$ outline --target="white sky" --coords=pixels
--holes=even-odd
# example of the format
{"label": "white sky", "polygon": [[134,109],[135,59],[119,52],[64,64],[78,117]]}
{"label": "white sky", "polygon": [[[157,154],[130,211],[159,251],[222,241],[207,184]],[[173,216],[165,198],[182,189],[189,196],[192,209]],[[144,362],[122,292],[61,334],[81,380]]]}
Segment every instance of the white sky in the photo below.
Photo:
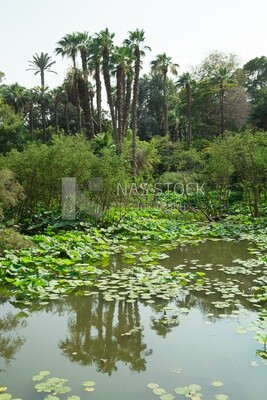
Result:
{"label": "white sky", "polygon": [[9,84],[18,81],[22,86],[31,87],[41,84],[39,75],[35,76],[32,71],[26,71],[33,54],[42,52],[50,54],[56,62],[53,69],[59,74],[46,74],[46,84],[52,87],[62,83],[70,61],[62,61],[61,56],[55,56],[54,51],[56,44],[65,34],[77,31],[87,31],[92,34],[106,28],[115,33],[115,42],[118,46],[127,36],[128,30],[145,29],[146,45],[151,47],[152,51],[146,55],[144,65],[148,66],[157,54],[165,52],[171,57],[173,62],[180,64],[180,71],[184,71],[190,66],[199,64],[210,51],[216,50],[228,53],[232,52],[238,55],[244,63],[257,56],[267,55],[267,0],[262,0],[115,0],[0,0],[0,71],[4,72],[6,76],[5,83]]}

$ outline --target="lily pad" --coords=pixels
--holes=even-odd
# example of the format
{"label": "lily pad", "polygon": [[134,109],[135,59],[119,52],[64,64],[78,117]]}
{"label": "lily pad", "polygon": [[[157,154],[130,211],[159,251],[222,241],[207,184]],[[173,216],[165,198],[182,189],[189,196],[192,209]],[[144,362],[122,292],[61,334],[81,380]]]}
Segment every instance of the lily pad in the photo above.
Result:
{"label": "lily pad", "polygon": [[218,400],[229,400],[229,397],[226,395],[223,394],[219,394],[215,396],[215,399]]}
{"label": "lily pad", "polygon": [[147,387],[151,389],[154,389],[159,387],[159,385],[155,383],[151,383],[147,384]]}
{"label": "lily pad", "polygon": [[175,395],[174,397],[173,395],[169,393],[166,393],[160,396],[160,398],[162,400],[173,400],[175,399]]}
{"label": "lily pad", "polygon": [[219,387],[223,385],[223,383],[219,381],[215,381],[210,384],[215,387]]}
{"label": "lily pad", "polygon": [[32,377],[32,381],[40,381],[45,378],[43,377],[45,376],[42,376],[38,374],[39,375],[36,375]]}
{"label": "lily pad", "polygon": [[166,394],[166,393],[165,389],[158,387],[160,388],[157,388],[153,389],[153,393],[160,396],[164,394]]}
{"label": "lily pad", "polygon": [[84,383],[83,381],[83,386],[90,387],[95,386],[95,382],[93,381],[85,381]]}
{"label": "lily pad", "polygon": [[7,393],[3,393],[1,394],[0,395],[0,400],[11,400],[12,396],[12,395]]}
{"label": "lily pad", "polygon": [[38,373],[40,374],[38,375],[45,376],[46,376],[50,374],[50,371],[42,371]]}

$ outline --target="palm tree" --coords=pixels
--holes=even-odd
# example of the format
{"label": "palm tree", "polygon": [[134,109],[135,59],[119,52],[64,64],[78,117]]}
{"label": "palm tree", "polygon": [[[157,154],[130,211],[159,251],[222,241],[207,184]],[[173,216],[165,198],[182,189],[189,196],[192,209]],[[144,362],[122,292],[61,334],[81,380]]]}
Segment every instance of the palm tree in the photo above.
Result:
{"label": "palm tree", "polygon": [[89,70],[93,75],[95,81],[96,87],[96,100],[97,118],[98,132],[102,134],[102,95],[101,72],[101,50],[99,47],[99,43],[97,37],[93,37],[90,43],[89,54],[89,59],[88,64]]}
{"label": "palm tree", "polygon": [[34,121],[34,105],[36,104],[37,100],[37,95],[35,89],[28,89],[26,92],[26,99],[27,99],[26,103],[26,107],[28,115],[28,123],[30,134],[31,140],[33,140]]}
{"label": "palm tree", "polygon": [[177,81],[176,83],[178,87],[181,87],[185,89],[186,94],[187,120],[188,125],[187,134],[187,139],[189,147],[191,147],[192,141],[192,86],[194,82],[189,72],[184,72]]}
{"label": "palm tree", "polygon": [[91,38],[87,32],[77,32],[76,35],[77,35],[78,49],[80,54],[82,65],[82,75],[78,74],[77,78],[78,88],[81,103],[84,113],[85,123],[85,127],[88,139],[91,140],[94,135],[93,109],[91,102],[91,95],[90,97],[91,90],[88,80],[89,76],[88,63],[90,48]]}
{"label": "palm tree", "polygon": [[113,54],[113,59],[115,67],[114,73],[115,73],[117,82],[116,87],[116,95],[117,125],[118,141],[116,145],[117,147],[117,152],[120,154],[122,146],[122,142],[125,135],[126,122],[125,119],[125,114],[127,107],[125,103],[126,101],[126,78],[128,70],[131,65],[131,52],[129,48],[125,46],[120,47],[116,47]]}
{"label": "palm tree", "polygon": [[80,133],[82,129],[81,116],[81,111],[79,94],[78,87],[78,78],[77,63],[76,61],[79,50],[80,41],[80,37],[78,33],[74,32],[75,33],[65,35],[57,44],[55,51],[57,55],[61,53],[62,57],[66,57],[64,56],[70,57],[73,63],[74,83],[75,104],[77,116],[78,124],[78,130]]}
{"label": "palm tree", "polygon": [[4,85],[1,90],[3,98],[4,98],[5,102],[11,106],[14,110],[15,114],[21,114],[23,110],[24,105],[27,103],[27,92],[26,88],[20,85],[16,82],[16,83],[9,85]]}
{"label": "palm tree", "polygon": [[139,93],[139,80],[141,68],[141,57],[145,54],[144,49],[150,50],[149,46],[142,46],[145,39],[145,34],[144,30],[137,29],[134,31],[128,31],[129,38],[124,41],[124,45],[125,44],[132,50],[134,58],[134,71],[133,94],[131,115],[132,125],[132,147],[133,169],[133,173],[135,177],[137,173],[137,151],[136,147],[137,125],[137,109]]}
{"label": "palm tree", "polygon": [[219,92],[220,115],[220,135],[223,136],[225,128],[225,119],[224,110],[225,94],[226,90],[236,84],[234,82],[234,77],[232,73],[228,71],[229,70],[225,67],[220,67],[219,69],[214,72],[210,79],[211,84],[216,85],[214,86],[218,88]]}
{"label": "palm tree", "polygon": [[56,72],[51,70],[51,66],[56,63],[54,62],[50,56],[46,53],[41,52],[39,56],[36,52],[34,56],[33,54],[33,59],[32,61],[28,61],[30,68],[26,69],[35,71],[35,75],[39,74],[40,72],[41,82],[41,95],[40,99],[41,107],[42,128],[43,138],[42,137],[43,142],[47,142],[46,131],[46,124],[45,101],[44,97],[45,89],[45,71],[47,72],[56,73]]}
{"label": "palm tree", "polygon": [[163,131],[165,136],[167,137],[169,133],[168,124],[168,87],[167,76],[169,69],[173,75],[177,75],[178,64],[176,64],[172,63],[171,58],[166,55],[166,53],[162,53],[162,54],[157,55],[155,59],[151,63],[151,68],[153,72],[160,73],[163,77],[163,99],[164,103],[163,108]]}
{"label": "palm tree", "polygon": [[55,61],[52,61],[52,57],[47,54],[49,53],[45,53],[41,52],[39,56],[36,52],[33,56],[32,55],[33,59],[32,61],[28,61],[29,63],[30,68],[27,69],[27,71],[31,70],[35,71],[35,75],[39,74],[40,72],[41,80],[41,87],[44,88],[45,86],[45,72],[49,72],[57,74],[56,73],[56,72],[50,69],[53,64],[55,64]]}
{"label": "palm tree", "polygon": [[118,144],[118,138],[116,120],[114,104],[112,93],[110,73],[111,66],[110,65],[110,54],[113,49],[113,43],[114,33],[110,33],[107,28],[103,30],[96,34],[95,39],[95,43],[98,48],[101,55],[102,68],[105,86],[106,88],[107,99],[109,106],[111,117],[113,130],[113,134],[114,142]]}
{"label": "palm tree", "polygon": [[55,129],[55,133],[58,134],[59,132],[59,123],[58,112],[59,106],[61,102],[62,97],[64,96],[62,92],[62,88],[63,87],[59,86],[50,91],[50,94],[53,105],[54,111]]}

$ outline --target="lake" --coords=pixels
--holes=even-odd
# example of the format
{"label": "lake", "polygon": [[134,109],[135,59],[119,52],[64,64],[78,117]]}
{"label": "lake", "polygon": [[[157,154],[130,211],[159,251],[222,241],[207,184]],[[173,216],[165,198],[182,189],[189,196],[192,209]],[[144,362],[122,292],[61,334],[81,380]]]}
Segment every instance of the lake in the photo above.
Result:
{"label": "lake", "polygon": [[[49,301],[18,303],[2,296],[0,300],[0,386],[6,386],[13,397],[28,400],[44,399],[57,400],[53,396],[62,399],[77,395],[82,399],[147,400],[160,398],[164,400],[185,398],[184,394],[176,394],[175,388],[196,384],[202,386],[203,399],[213,399],[223,394],[233,400],[260,400],[266,397],[267,387],[267,355],[263,345],[254,338],[261,328],[258,316],[260,308],[253,295],[253,289],[266,267],[256,264],[247,241],[221,240],[209,240],[203,243],[183,245],[167,252],[167,256],[146,271],[138,265],[138,258],[131,262],[126,262],[121,254],[114,254],[110,262],[112,274],[101,278],[95,288],[87,288],[72,295]],[[61,394],[55,390],[37,393],[35,386],[54,377],[68,379],[64,384],[58,380],[58,386],[71,388],[70,392]],[[166,279],[166,272],[171,269],[175,278],[175,271],[184,274],[184,281],[177,285]],[[197,388],[192,387],[191,398],[200,399]]]}

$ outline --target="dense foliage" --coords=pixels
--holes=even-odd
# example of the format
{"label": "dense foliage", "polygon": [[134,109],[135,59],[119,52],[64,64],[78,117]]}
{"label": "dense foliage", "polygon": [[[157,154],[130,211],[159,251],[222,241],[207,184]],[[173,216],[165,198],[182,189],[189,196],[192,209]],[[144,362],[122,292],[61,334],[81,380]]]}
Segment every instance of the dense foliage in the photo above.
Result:
{"label": "dense foliage", "polygon": [[[67,73],[61,86],[51,90],[46,85],[46,73],[55,73],[53,57],[45,53],[35,54],[29,64],[29,70],[40,76],[40,86],[28,90],[17,83],[10,85],[4,84],[4,74],[0,73],[0,235],[0,252],[5,255],[1,271],[2,282],[12,284],[22,293],[27,291],[31,294],[69,290],[80,285],[83,280],[90,281],[99,273],[94,262],[101,260],[103,266],[105,257],[125,240],[158,240],[170,242],[188,237],[235,235],[234,223],[238,223],[242,232],[250,223],[242,215],[256,217],[264,230],[267,201],[266,83],[267,58],[263,56],[249,61],[242,68],[235,55],[216,52],[209,54],[200,65],[187,72],[179,73],[179,66],[163,52],[151,61],[151,69],[146,75],[141,75],[143,59],[150,50],[146,43],[144,30],[131,31],[120,47],[114,44],[114,34],[105,29],[94,35],[77,32],[65,35],[56,45],[55,53],[71,59],[72,67]],[[52,289],[45,286],[49,279]],[[20,249],[31,245],[31,250]],[[22,234],[33,235],[25,238]],[[216,224],[226,220],[226,224]]]}

